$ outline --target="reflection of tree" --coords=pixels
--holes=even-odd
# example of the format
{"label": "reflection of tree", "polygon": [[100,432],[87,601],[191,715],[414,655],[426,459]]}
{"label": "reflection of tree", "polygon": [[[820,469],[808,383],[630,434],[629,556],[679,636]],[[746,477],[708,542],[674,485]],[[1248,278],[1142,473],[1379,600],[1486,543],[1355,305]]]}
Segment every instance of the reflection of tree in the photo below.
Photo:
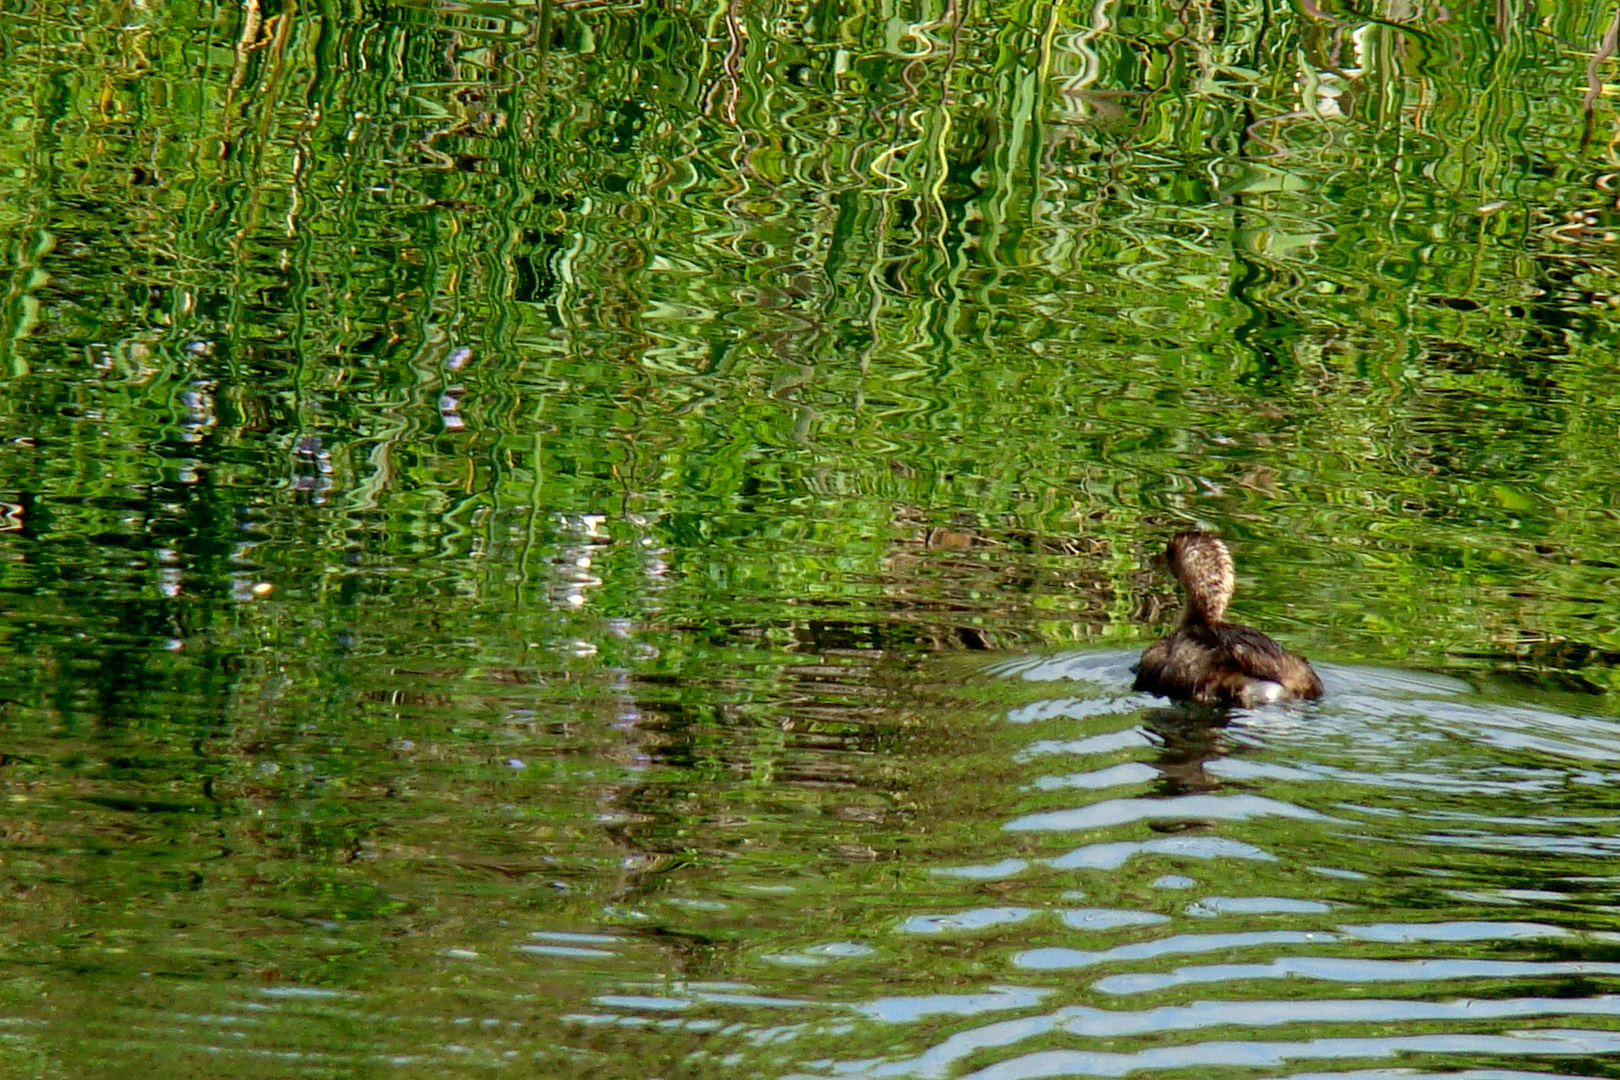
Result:
{"label": "reflection of tree", "polygon": [[[817,824],[828,817],[850,824],[849,835],[830,849],[804,853],[809,857],[866,860],[887,857],[864,842],[868,827],[889,823],[905,800],[903,774],[893,756],[900,734],[886,677],[848,654],[829,656],[801,648],[789,663],[773,662],[774,678],[730,685],[703,675],[664,682],[656,699],[650,695],[620,710],[619,729],[628,753],[649,779],[612,785],[600,791],[604,831],[625,854],[615,895],[622,899],[659,891],[670,873],[749,855],[765,833],[782,840],[802,830],[825,844],[828,830]],[[716,698],[735,698],[731,704],[715,704]],[[669,700],[671,691],[687,701]]]}

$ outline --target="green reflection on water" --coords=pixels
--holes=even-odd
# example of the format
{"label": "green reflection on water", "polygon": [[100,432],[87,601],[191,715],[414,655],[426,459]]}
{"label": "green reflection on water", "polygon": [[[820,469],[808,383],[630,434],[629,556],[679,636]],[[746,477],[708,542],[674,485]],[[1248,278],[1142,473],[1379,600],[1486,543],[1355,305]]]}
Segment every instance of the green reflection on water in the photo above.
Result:
{"label": "green reflection on water", "polygon": [[[1073,848],[1003,831],[1018,815],[1071,809],[1094,788],[1029,773],[999,718],[1023,691],[983,679],[956,652],[1140,644],[1175,602],[1148,562],[1165,530],[1192,522],[1220,529],[1239,552],[1241,616],[1325,660],[1454,670],[1568,715],[1607,714],[1620,626],[1611,595],[1616,446],[1613,129],[1597,8],[1387,5],[1373,13],[1274,3],[674,8],[547,4],[383,7],[38,6],[0,13],[1,366],[8,374],[0,427],[0,716],[12,1009],[58,1034],[90,1016],[104,1049],[65,1056],[30,1028],[2,1051],[42,1076],[133,1053],[185,1057],[206,1039],[169,1040],[163,1010],[211,1016],[268,999],[293,1015],[262,1048],[351,1053],[319,1067],[442,1070],[462,1013],[519,1025],[694,980],[820,1003],[983,989],[1006,972],[994,947],[895,942],[894,925],[956,912],[1162,906],[1159,862],[1080,889],[933,875],[949,865],[1038,865]],[[1199,882],[1226,898],[1307,894],[1302,860],[1282,868],[1235,860]],[[535,932],[625,935],[626,972],[529,951]],[[615,1020],[550,1064],[633,1072],[642,1062]],[[703,1025],[656,1028],[667,1060],[724,1069]],[[1038,948],[1060,923],[1046,917],[1009,924],[1007,953]],[[1197,746],[1159,767],[1166,783],[1208,783]],[[365,1006],[255,994],[280,988],[373,993]],[[836,1024],[783,1060],[848,1053]],[[1410,894],[1416,874],[1377,894],[1398,911],[1444,902]],[[1429,792],[1422,812],[1464,812],[1478,795]],[[1140,746],[1087,767],[1139,777]],[[1219,833],[1269,851],[1293,840],[1221,825]],[[1336,848],[1319,863],[1397,875]],[[760,1030],[777,1004],[731,1003]],[[1506,857],[1474,853],[1481,878],[1505,873]],[[1320,746],[1278,768],[1326,765]]]}

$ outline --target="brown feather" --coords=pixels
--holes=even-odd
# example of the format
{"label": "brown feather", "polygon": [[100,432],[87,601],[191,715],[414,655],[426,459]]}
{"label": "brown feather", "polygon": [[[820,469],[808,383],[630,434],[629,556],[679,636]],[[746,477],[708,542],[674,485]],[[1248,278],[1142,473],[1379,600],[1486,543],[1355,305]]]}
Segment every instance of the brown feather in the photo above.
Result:
{"label": "brown feather", "polygon": [[1172,538],[1169,547],[1169,565],[1187,592],[1187,605],[1177,629],[1145,650],[1138,665],[1134,689],[1177,700],[1248,707],[1272,701],[1318,698],[1324,691],[1320,680],[1306,659],[1286,650],[1256,629],[1223,621],[1235,580],[1231,556],[1221,539],[1209,533],[1182,533]]}

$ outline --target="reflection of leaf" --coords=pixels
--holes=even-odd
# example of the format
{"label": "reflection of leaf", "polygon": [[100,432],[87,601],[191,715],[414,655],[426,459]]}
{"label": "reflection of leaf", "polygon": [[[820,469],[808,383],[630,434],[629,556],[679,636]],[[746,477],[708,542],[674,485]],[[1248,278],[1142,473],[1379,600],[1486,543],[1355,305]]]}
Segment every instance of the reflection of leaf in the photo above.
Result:
{"label": "reflection of leaf", "polygon": [[1223,194],[1232,195],[1271,192],[1304,192],[1312,190],[1311,183],[1298,175],[1277,170],[1249,167],[1239,173],[1235,179],[1222,187]]}
{"label": "reflection of leaf", "polygon": [[1497,504],[1505,509],[1516,511],[1529,511],[1534,509],[1536,505],[1535,501],[1516,489],[1501,485],[1492,485],[1492,492]]}
{"label": "reflection of leaf", "polygon": [[1323,241],[1323,234],[1319,232],[1299,233],[1270,229],[1259,229],[1254,232],[1255,240],[1255,249],[1275,257],[1288,258],[1298,258]]}

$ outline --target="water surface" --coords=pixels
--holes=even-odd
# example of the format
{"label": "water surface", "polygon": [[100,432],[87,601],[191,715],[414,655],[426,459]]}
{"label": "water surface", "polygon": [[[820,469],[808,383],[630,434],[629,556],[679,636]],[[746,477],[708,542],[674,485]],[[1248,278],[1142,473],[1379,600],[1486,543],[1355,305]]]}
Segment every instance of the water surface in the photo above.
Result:
{"label": "water surface", "polygon": [[[350,11],[249,5],[16,5],[0,14],[0,789],[0,1074],[26,1076],[1445,1076],[1604,1076],[1616,1073],[1615,819],[1617,559],[1612,11],[1566,5],[866,5],[401,4]],[[1238,553],[1237,614],[1317,660],[1330,693],[1313,706],[1195,717],[1129,691],[1129,660],[1173,619],[1177,599],[1153,559],[1170,531],[1215,528]]]}

